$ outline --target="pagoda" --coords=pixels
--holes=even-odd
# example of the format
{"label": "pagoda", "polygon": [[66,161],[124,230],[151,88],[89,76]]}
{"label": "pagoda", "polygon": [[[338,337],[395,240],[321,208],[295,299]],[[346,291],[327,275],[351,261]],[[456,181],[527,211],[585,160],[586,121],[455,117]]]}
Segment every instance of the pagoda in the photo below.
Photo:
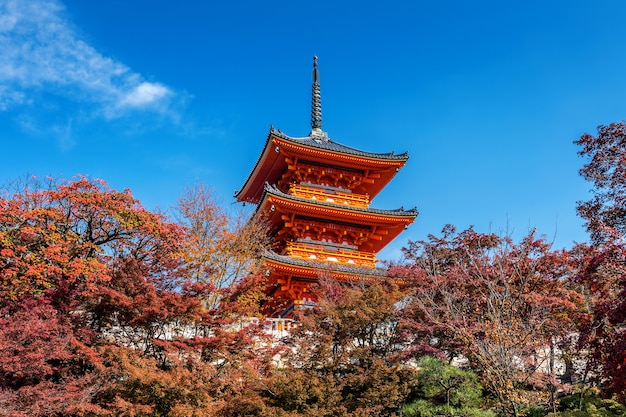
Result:
{"label": "pagoda", "polygon": [[371,200],[381,191],[408,160],[408,153],[373,153],[352,148],[331,140],[326,132],[322,131],[321,98],[317,57],[314,57],[313,73],[311,131],[307,137],[291,137],[271,127],[261,154],[241,189],[234,194],[238,201],[257,205],[254,216],[261,216],[268,221],[272,242],[271,249],[262,255],[267,277],[269,301],[264,304],[263,313],[270,317],[289,317],[295,309],[316,306],[317,300],[310,286],[323,277],[346,283],[367,283],[388,279],[385,269],[377,267],[376,254],[413,222],[418,214],[416,209],[381,210],[369,207]]}

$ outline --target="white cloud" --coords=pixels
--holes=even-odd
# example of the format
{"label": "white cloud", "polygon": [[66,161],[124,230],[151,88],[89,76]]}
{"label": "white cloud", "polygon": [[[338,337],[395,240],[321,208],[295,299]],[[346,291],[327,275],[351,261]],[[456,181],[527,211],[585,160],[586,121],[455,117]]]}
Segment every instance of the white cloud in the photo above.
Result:
{"label": "white cloud", "polygon": [[56,0],[1,0],[0,5],[0,111],[29,102],[29,93],[36,91],[51,91],[84,103],[92,103],[100,106],[104,114],[110,117],[118,116],[128,109],[146,108],[164,113],[174,93],[171,89],[159,83],[148,82],[124,64],[103,55],[79,37],[78,33],[64,16],[64,7]]}
{"label": "white cloud", "polygon": [[145,82],[143,82],[131,91],[120,101],[121,106],[140,107],[145,106],[162,100],[171,95],[171,91],[166,87],[160,84]]}

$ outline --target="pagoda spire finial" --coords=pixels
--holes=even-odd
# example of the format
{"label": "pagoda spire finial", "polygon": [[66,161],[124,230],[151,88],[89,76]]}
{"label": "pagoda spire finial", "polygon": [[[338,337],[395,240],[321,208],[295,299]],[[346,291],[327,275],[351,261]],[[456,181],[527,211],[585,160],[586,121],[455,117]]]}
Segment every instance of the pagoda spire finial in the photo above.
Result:
{"label": "pagoda spire finial", "polygon": [[320,79],[317,60],[319,58],[315,55],[313,58],[313,71],[312,78],[313,78],[312,93],[311,126],[312,130],[310,135],[323,135],[322,128],[322,111],[321,102],[320,85],[319,81]]}

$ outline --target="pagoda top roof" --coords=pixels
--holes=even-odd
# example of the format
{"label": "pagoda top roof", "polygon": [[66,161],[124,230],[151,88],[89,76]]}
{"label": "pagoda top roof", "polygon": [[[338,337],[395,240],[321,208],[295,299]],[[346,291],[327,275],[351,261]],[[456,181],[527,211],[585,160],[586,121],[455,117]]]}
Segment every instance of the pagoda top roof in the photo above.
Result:
{"label": "pagoda top roof", "polygon": [[287,135],[271,126],[268,140],[273,135],[277,136],[281,138],[307,147],[316,148],[333,152],[346,154],[368,158],[388,160],[399,160],[405,162],[409,159],[408,151],[398,154],[394,152],[382,153],[369,152],[344,145],[329,138],[326,132],[317,132],[313,130],[308,136],[302,137],[292,137]]}
{"label": "pagoda top roof", "polygon": [[368,152],[344,145],[329,138],[325,132],[313,130],[307,137],[292,137],[271,126],[262,151],[244,184],[234,195],[240,201],[258,203],[262,195],[264,182],[276,183],[286,169],[285,155],[289,154],[298,155],[302,158],[322,163],[327,162],[354,169],[370,170],[380,172],[386,172],[375,185],[368,186],[370,198],[374,197],[405,163],[409,157],[408,152],[397,154],[395,152],[381,153]]}

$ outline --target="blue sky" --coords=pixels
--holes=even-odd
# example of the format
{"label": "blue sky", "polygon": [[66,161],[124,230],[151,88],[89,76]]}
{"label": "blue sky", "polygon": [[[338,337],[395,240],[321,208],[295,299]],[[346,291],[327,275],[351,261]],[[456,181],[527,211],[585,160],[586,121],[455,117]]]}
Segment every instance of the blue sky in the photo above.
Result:
{"label": "blue sky", "polygon": [[385,1],[232,1],[228,2],[136,0],[85,1],[81,0],[0,0],[0,139],[4,158],[0,166],[0,184],[27,175],[70,178],[78,173],[106,180],[114,189],[130,188],[148,209],[173,207],[185,188],[197,181],[209,184],[226,207],[234,206],[232,193],[242,185],[259,154],[271,124],[292,136],[304,136],[309,132],[312,55],[319,55],[323,109],[323,128],[333,140],[371,152],[410,151],[410,161],[371,205],[378,208],[418,207],[420,214],[415,223],[380,255],[393,260],[407,239],[422,239],[452,222],[461,230],[473,224],[478,231],[510,232],[519,237],[534,226],[559,248],[588,238],[575,211],[576,201],[587,198],[589,186],[576,173],[583,163],[572,142],[586,132],[595,133],[597,125],[623,120],[626,108],[626,27],[622,21],[626,8],[623,1]]}

